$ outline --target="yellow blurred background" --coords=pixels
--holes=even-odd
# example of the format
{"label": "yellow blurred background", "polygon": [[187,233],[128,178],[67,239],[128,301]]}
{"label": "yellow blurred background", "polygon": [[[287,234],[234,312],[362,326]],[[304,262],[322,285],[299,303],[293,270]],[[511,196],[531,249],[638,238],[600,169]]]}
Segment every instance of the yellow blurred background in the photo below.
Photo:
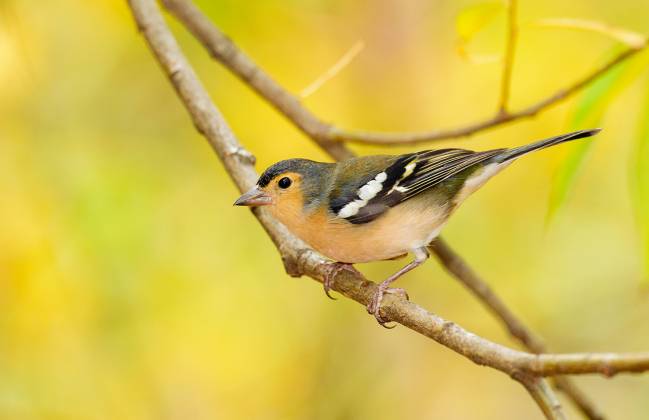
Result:
{"label": "yellow blurred background", "polygon": [[[329,301],[317,282],[285,276],[277,251],[249,212],[231,205],[238,194],[205,141],[200,137],[138,33],[124,1],[1,0],[0,11],[0,419],[535,419],[542,415],[522,387],[499,372],[482,367],[403,327],[386,332],[361,306],[344,299]],[[566,203],[548,225],[545,219],[553,175],[575,145],[553,148],[516,163],[468,201],[452,220],[443,234],[554,351],[640,351],[649,349],[649,308],[641,244],[629,190],[629,170],[646,90],[646,71],[607,105],[602,127]],[[328,121],[350,128],[396,131],[451,127],[491,115],[498,97],[500,65],[467,63],[456,52],[455,16],[474,2],[415,0],[204,0],[197,2],[215,22],[277,80],[297,93],[328,68],[354,43],[362,39],[366,47],[348,67],[305,101],[309,108]],[[513,78],[513,108],[528,105],[589,72],[606,57],[616,42],[593,33],[535,27],[532,22],[545,17],[575,17],[600,20],[649,35],[649,3],[632,0],[522,1],[519,8],[521,31]],[[324,154],[282,117],[209,57],[184,29],[170,18],[176,36],[240,140],[257,156],[259,170],[282,158],[327,159]],[[433,260],[400,281],[416,302],[482,336],[515,347],[491,315]],[[649,376],[621,375],[612,379],[589,376],[575,379],[605,413],[616,419],[649,419]],[[517,145],[570,130],[578,96],[533,119],[443,144],[480,149]],[[485,30],[470,48],[490,54],[503,50],[502,18]],[[382,280],[404,262],[364,264],[359,268],[371,279]],[[352,146],[361,154],[411,150]],[[578,416],[564,399],[570,415]]]}

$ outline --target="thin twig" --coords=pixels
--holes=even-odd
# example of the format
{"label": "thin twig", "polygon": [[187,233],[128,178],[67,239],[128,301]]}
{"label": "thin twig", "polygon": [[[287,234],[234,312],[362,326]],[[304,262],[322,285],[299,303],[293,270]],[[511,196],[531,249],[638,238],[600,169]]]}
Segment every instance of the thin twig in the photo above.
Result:
{"label": "thin twig", "polygon": [[567,18],[546,18],[535,22],[533,26],[544,27],[565,28],[573,30],[579,30],[595,32],[612,38],[633,48],[642,48],[647,41],[645,36],[636,32],[610,25],[602,22],[585,19]]}
{"label": "thin twig", "polygon": [[572,380],[564,376],[558,376],[551,379],[554,386],[558,390],[565,394],[582,415],[588,419],[593,420],[605,420],[605,416],[597,408],[593,403],[576,385]]}
{"label": "thin twig", "polygon": [[527,118],[531,118],[577,93],[610,70],[644,49],[644,45],[641,49],[630,48],[623,51],[610,60],[568,87],[564,88],[528,107],[517,111],[504,114],[499,113],[490,118],[471,124],[452,129],[440,130],[418,133],[389,133],[355,132],[338,131],[334,127],[329,138],[338,141],[348,141],[358,143],[387,145],[400,144],[398,145],[424,143],[424,142],[466,137],[488,129],[497,127],[510,122]]}
{"label": "thin twig", "polygon": [[[489,366],[511,375],[526,374],[537,376],[551,376],[559,374],[579,374],[598,373],[610,376],[624,372],[643,372],[649,370],[649,353],[592,353],[546,354],[537,355],[511,349],[473,334],[452,322],[447,321],[412,302],[395,295],[386,295],[380,314],[386,318],[401,324],[430,338],[481,365]],[[163,19],[155,0],[129,0],[131,10],[141,32],[189,113],[199,132],[205,136],[221,160],[229,174],[242,192],[254,184],[257,176],[249,153],[230,154],[227,150],[245,150],[239,143],[195,74]],[[306,275],[321,282],[328,271],[328,261],[309,248],[269,215],[262,207],[254,213],[282,254],[288,272],[292,275]],[[369,303],[378,286],[354,273],[342,271],[335,278],[333,289],[365,306]]]}
{"label": "thin twig", "polygon": [[369,144],[394,145],[415,144],[446,139],[466,137],[488,129],[497,127],[513,121],[531,117],[570,97],[617,65],[646,48],[646,43],[636,48],[629,48],[567,87],[523,109],[505,114],[498,112],[495,116],[455,128],[414,133],[383,133],[346,130],[324,122],[304,107],[299,99],[281,86],[259,67],[226,36],[189,0],[162,0],[170,12],[184,24],[187,28],[204,46],[212,56],[250,86],[261,96],[297,125],[305,134],[329,148],[338,160],[350,157],[337,143],[345,141]]}
{"label": "thin twig", "polygon": [[365,45],[363,41],[357,41],[345,54],[328,69],[306,87],[299,94],[300,98],[304,99],[314,93],[323,85],[338,74],[343,69],[362,51]]}
{"label": "thin twig", "polygon": [[565,420],[566,418],[563,412],[561,405],[552,391],[547,382],[547,381],[541,378],[525,376],[524,375],[514,379],[519,381],[533,398],[548,420]]}
{"label": "thin twig", "polygon": [[503,62],[503,69],[502,74],[500,98],[498,110],[499,114],[503,115],[507,114],[508,103],[510,95],[511,85],[511,80],[517,40],[518,25],[517,22],[517,0],[508,0],[508,15],[506,44]]}
{"label": "thin twig", "polygon": [[287,91],[260,68],[225,35],[191,2],[174,0],[161,0],[167,9],[178,18],[207,49],[212,56],[221,63],[272,105],[306,134],[317,141],[322,147],[327,149],[335,159],[342,160],[351,157],[351,153],[342,143],[334,141],[330,137],[331,126],[323,122],[301,105],[299,98]]}
{"label": "thin twig", "polygon": [[500,319],[510,334],[522,343],[526,348],[535,353],[542,353],[546,351],[545,346],[541,339],[535,336],[511,311],[505,304],[495,293],[488,284],[479,277],[472,269],[441,237],[431,243],[430,248],[443,266],[470,291],[491,311],[493,315]]}

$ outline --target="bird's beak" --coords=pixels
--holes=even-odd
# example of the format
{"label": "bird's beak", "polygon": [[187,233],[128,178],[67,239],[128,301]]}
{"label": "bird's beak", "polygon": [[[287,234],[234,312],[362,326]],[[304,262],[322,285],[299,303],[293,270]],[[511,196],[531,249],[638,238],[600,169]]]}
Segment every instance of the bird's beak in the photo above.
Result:
{"label": "bird's beak", "polygon": [[239,206],[251,206],[251,207],[268,205],[272,204],[272,197],[263,191],[256,187],[255,187],[250,190],[237,199],[234,203],[234,205]]}

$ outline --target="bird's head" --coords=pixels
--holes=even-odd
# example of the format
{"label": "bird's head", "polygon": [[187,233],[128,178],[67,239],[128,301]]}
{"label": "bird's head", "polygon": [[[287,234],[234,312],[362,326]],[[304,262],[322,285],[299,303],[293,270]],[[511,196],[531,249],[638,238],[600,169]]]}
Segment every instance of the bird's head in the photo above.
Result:
{"label": "bird's head", "polygon": [[307,208],[318,205],[323,199],[326,192],[327,180],[333,172],[334,164],[328,163],[322,163],[304,159],[290,159],[276,163],[264,171],[257,182],[256,186],[244,194],[235,201],[234,205],[255,207],[260,206],[269,206],[272,213],[282,218],[299,216]]}

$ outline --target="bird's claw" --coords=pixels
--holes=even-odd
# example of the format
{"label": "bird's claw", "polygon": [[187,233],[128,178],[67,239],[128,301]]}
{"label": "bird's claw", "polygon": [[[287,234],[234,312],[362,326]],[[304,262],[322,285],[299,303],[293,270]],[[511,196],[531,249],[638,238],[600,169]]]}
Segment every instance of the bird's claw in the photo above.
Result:
{"label": "bird's claw", "polygon": [[330,293],[336,277],[341,271],[347,271],[355,275],[358,275],[362,277],[362,275],[359,271],[354,268],[352,264],[343,263],[336,262],[327,265],[327,269],[324,276],[323,282],[323,286],[326,296],[333,300],[337,300]]}
{"label": "bird's claw", "polygon": [[[386,325],[389,321],[383,319],[380,315],[380,308],[383,297],[386,293],[399,295],[406,300],[410,299],[405,289],[401,288],[389,288],[391,280],[379,284],[376,292],[367,306],[367,311],[374,316],[380,325],[385,328],[391,329],[397,326],[396,324],[390,325]],[[353,274],[365,278],[352,264],[336,262],[327,265],[323,280],[323,287],[326,295],[331,299],[336,300],[330,293],[332,289],[336,276],[342,271],[347,271]]]}
{"label": "bird's claw", "polygon": [[405,289],[401,288],[389,288],[387,284],[380,283],[377,290],[373,296],[371,301],[367,307],[367,311],[374,316],[380,325],[385,328],[390,329],[396,327],[396,324],[391,325],[387,325],[388,321],[383,319],[380,315],[380,308],[383,297],[385,293],[394,294],[398,294],[407,300],[409,300],[409,296]]}

